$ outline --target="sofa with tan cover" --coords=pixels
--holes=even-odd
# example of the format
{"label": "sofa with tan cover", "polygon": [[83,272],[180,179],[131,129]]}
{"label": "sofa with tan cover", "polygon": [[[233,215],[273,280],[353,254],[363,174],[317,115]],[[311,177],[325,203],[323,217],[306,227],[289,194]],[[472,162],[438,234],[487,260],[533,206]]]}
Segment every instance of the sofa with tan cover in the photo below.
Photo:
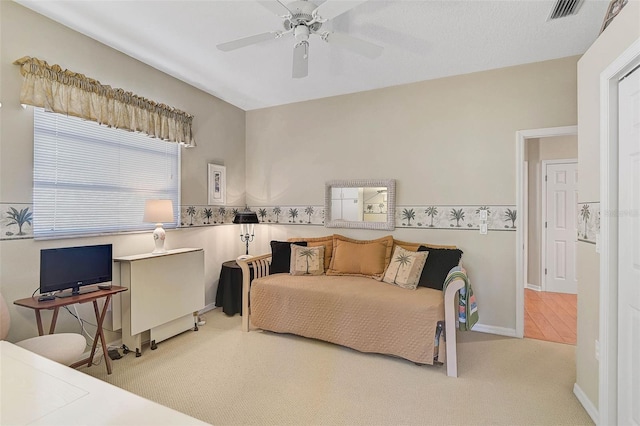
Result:
{"label": "sofa with tan cover", "polygon": [[[442,285],[448,271],[459,263],[462,252],[455,247],[402,242],[389,236],[373,240],[357,240],[337,235],[318,238],[293,238],[285,242],[272,242],[272,253],[238,261],[243,271],[243,331],[249,331],[250,325],[259,329],[280,333],[289,333],[342,345],[363,352],[378,353],[400,357],[418,364],[434,364],[434,360],[447,363],[447,375],[457,377],[456,342],[457,293],[465,285],[462,279],[452,280],[443,292]],[[439,344],[445,336],[446,348]]]}

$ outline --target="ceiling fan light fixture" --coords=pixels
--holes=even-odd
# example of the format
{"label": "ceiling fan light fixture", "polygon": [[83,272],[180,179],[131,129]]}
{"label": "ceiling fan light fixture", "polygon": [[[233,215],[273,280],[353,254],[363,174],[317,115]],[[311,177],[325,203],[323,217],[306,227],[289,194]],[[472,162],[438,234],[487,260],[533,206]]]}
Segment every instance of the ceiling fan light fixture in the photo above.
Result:
{"label": "ceiling fan light fixture", "polygon": [[305,25],[301,24],[297,26],[296,26],[294,30],[294,36],[297,42],[305,42],[308,40],[310,33],[309,28]]}

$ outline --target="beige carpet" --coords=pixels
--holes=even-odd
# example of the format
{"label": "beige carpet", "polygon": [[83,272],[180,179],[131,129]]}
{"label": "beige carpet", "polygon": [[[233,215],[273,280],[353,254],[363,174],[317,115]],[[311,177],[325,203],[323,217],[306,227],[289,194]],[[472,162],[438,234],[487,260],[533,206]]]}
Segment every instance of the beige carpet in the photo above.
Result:
{"label": "beige carpet", "polygon": [[259,424],[428,425],[482,425],[486,424],[527,425],[592,424],[591,419],[572,393],[575,376],[575,346],[527,339],[515,339],[474,332],[459,333],[459,379],[446,377],[445,366],[417,366],[410,362],[386,356],[367,354],[309,339],[260,331],[240,332],[241,316],[227,317],[219,309],[206,314],[207,323],[197,332],[187,332],[159,344],[154,352],[145,347],[142,357],[136,358],[133,352],[113,362],[113,375],[107,376],[104,364],[80,370],[127,390],[212,424]]}

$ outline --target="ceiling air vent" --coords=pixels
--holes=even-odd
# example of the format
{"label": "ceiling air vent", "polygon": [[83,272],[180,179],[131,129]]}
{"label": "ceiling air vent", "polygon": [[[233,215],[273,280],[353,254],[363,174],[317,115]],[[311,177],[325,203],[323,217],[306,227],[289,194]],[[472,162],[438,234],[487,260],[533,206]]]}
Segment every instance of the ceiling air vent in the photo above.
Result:
{"label": "ceiling air vent", "polygon": [[551,20],[561,18],[572,15],[575,15],[578,11],[583,0],[557,0],[552,10],[548,20]]}

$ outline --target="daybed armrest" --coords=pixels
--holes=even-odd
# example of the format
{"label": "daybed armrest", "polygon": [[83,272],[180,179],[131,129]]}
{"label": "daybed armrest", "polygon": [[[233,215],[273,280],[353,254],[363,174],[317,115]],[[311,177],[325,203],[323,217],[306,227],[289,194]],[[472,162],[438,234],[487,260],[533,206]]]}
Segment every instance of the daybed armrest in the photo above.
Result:
{"label": "daybed armrest", "polygon": [[264,254],[264,255],[256,256],[246,259],[238,259],[236,263],[241,267],[243,275],[242,304],[242,330],[248,332],[249,328],[250,309],[249,306],[249,298],[251,279],[251,271],[253,271],[253,279],[269,275],[272,254]]}
{"label": "daybed armrest", "polygon": [[[458,305],[456,302],[456,294],[465,286],[465,282],[463,278],[457,277],[447,285],[444,296],[445,322],[446,359],[447,375],[451,377],[457,377],[457,349],[456,322],[458,315]],[[448,280],[453,271],[452,269],[449,273],[445,282]],[[462,272],[466,277],[466,272],[464,270],[455,272]]]}

